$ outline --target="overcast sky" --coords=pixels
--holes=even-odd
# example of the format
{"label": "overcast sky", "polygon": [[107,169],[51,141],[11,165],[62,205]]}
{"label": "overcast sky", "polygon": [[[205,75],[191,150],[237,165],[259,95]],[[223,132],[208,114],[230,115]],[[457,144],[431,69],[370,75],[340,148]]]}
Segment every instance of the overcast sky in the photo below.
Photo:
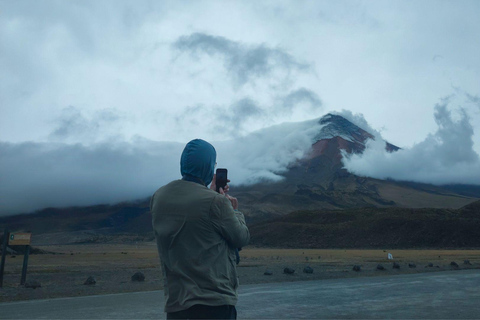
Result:
{"label": "overcast sky", "polygon": [[[317,128],[315,120],[331,111],[340,112],[373,130],[384,139],[404,149],[400,156],[384,155],[373,142],[364,156],[350,158],[344,165],[356,174],[438,183],[480,183],[480,40],[480,1],[392,1],[72,1],[0,1],[0,214],[17,213],[49,206],[79,205],[128,200],[149,196],[160,184],[179,177],[178,160],[183,147],[190,139],[201,138],[214,142],[219,152],[219,164],[230,167],[231,176],[243,184],[259,178],[278,179],[278,173],[307,150]],[[411,162],[424,159],[412,169]]]}

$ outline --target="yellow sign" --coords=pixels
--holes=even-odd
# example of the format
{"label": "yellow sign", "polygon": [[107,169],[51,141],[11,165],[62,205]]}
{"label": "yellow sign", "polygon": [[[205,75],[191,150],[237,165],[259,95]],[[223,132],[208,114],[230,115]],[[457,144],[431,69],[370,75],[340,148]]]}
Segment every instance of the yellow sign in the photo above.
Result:
{"label": "yellow sign", "polygon": [[30,245],[31,237],[31,233],[10,233],[8,244],[11,245]]}

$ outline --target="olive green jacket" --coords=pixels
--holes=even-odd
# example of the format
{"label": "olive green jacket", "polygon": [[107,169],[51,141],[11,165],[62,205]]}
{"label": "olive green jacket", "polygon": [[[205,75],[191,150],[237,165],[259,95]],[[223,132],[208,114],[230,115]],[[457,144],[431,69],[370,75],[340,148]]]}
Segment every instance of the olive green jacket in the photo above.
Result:
{"label": "olive green jacket", "polygon": [[235,259],[235,249],[240,248],[248,244],[250,236],[243,214],[234,210],[229,200],[224,196],[198,183],[181,180],[177,180],[166,185],[157,190],[151,200],[152,222],[163,272],[165,300],[165,312],[175,312],[184,310],[196,304],[201,304],[213,306],[226,305],[235,305],[238,297],[237,292],[238,282]]}

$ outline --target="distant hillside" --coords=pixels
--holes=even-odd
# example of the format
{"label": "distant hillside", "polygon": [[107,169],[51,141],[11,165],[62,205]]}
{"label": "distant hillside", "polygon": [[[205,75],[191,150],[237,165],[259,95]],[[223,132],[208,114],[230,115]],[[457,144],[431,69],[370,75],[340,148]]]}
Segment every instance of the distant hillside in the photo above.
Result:
{"label": "distant hillside", "polygon": [[251,244],[259,246],[290,248],[480,248],[480,200],[457,210],[449,209],[425,209],[385,208],[363,208],[339,210],[327,210],[297,211],[271,221],[263,222],[250,226],[251,238]]}
{"label": "distant hillside", "polygon": [[[270,247],[295,248],[480,248],[480,200],[459,209],[437,209],[433,208],[413,209],[391,207],[381,208],[354,208],[339,210],[302,210],[293,212],[272,220],[249,224],[252,245]],[[151,216],[148,210],[148,199],[135,204],[129,203],[112,206],[98,206],[62,209],[46,209],[36,214],[15,216],[0,219],[1,232],[6,225],[13,231],[31,231],[37,239],[43,235],[48,235],[49,242],[57,244],[75,242],[79,240],[89,242],[118,241],[133,234],[135,241],[152,240]]]}
{"label": "distant hillside", "polygon": [[40,210],[35,213],[10,216],[0,218],[0,232],[6,227],[11,231],[23,231],[38,234],[60,232],[70,232],[86,230],[111,229],[112,232],[134,232],[141,233],[151,231],[151,218],[149,212],[149,199],[132,202],[127,202],[114,205],[100,205],[81,207],[55,208],[48,208]]}

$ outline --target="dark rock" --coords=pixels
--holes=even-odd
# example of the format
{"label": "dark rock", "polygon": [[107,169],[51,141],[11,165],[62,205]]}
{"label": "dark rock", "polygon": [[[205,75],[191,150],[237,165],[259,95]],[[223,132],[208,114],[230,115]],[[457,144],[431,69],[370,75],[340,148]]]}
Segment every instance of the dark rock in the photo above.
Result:
{"label": "dark rock", "polygon": [[26,288],[30,288],[35,289],[41,287],[41,286],[40,282],[39,282],[35,280],[27,282],[26,281],[25,286]]}
{"label": "dark rock", "polygon": [[264,275],[270,275],[268,276],[273,275],[273,272],[271,270],[267,269],[264,273]]}
{"label": "dark rock", "polygon": [[416,268],[416,264],[410,263],[408,264],[409,268]]}
{"label": "dark rock", "polygon": [[91,277],[88,277],[84,283],[84,285],[94,285],[96,284],[96,280],[93,276],[89,276]]}
{"label": "dark rock", "polygon": [[303,270],[304,273],[312,274],[314,272],[313,268],[309,267],[311,266],[306,266]]}
{"label": "dark rock", "polygon": [[378,270],[385,270],[385,267],[383,265],[379,264],[378,264],[376,268]]}
{"label": "dark rock", "polygon": [[137,272],[131,277],[131,281],[134,281],[141,282],[145,280],[145,275],[141,272]]}
{"label": "dark rock", "polygon": [[428,263],[428,267],[433,267],[434,266],[433,263]]}
{"label": "dark rock", "polygon": [[284,269],[284,273],[287,274],[294,274],[295,270],[291,268],[287,268],[289,267],[285,268]]}
{"label": "dark rock", "polygon": [[464,260],[464,264],[467,265],[471,265],[470,261],[468,260]]}
{"label": "dark rock", "polygon": [[459,268],[459,266],[456,262],[452,261],[450,264],[451,267],[455,268]]}
{"label": "dark rock", "polygon": [[10,254],[11,255],[16,255],[20,253],[21,252],[16,252],[18,251],[14,250],[7,246],[6,248],[6,252]]}
{"label": "dark rock", "polygon": [[393,269],[400,269],[400,265],[398,263],[394,262],[393,263]]}
{"label": "dark rock", "polygon": [[357,272],[361,271],[361,266],[359,265],[354,265],[353,268],[353,270]]}

